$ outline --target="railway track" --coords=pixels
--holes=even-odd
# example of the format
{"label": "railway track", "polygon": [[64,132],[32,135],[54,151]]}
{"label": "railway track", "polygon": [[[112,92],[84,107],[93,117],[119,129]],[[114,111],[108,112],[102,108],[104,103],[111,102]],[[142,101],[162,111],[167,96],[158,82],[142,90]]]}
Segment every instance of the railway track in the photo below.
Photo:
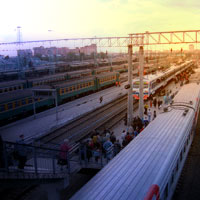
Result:
{"label": "railway track", "polygon": [[78,141],[90,133],[91,131],[96,129],[102,126],[113,118],[117,115],[123,116],[126,111],[127,107],[127,95],[124,95],[116,100],[104,106],[99,108],[94,111],[87,113],[72,121],[68,123],[62,127],[46,135],[39,138],[40,144],[57,143],[57,144],[63,141],[63,139],[68,138],[70,141],[70,143],[74,143],[74,142]]}

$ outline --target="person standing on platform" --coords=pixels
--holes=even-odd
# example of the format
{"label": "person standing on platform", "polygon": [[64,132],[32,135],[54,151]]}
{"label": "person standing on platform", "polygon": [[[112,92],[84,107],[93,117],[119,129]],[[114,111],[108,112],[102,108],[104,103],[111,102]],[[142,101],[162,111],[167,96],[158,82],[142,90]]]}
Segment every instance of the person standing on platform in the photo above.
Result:
{"label": "person standing on platform", "polygon": [[110,160],[112,155],[112,153],[110,149],[112,146],[113,145],[111,141],[110,142],[110,138],[109,140],[108,138],[106,142],[104,142],[103,147],[106,153],[106,156],[108,160]]}
{"label": "person standing on platform", "polygon": [[152,108],[152,100],[150,98],[150,108]]}
{"label": "person standing on platform", "polygon": [[27,152],[28,150],[26,146],[25,147],[24,136],[23,134],[20,135],[20,139],[21,140],[17,141],[17,145],[15,150],[17,155],[18,163],[19,161],[18,166],[19,169],[24,169],[25,163],[26,165],[27,157]]}
{"label": "person standing on platform", "polygon": [[125,139],[126,135],[126,133],[124,129],[122,133],[121,132],[121,137],[122,141]]}
{"label": "person standing on platform", "polygon": [[148,119],[149,123],[151,120],[151,116],[152,114],[150,108],[148,111]]}
{"label": "person standing on platform", "polygon": [[145,116],[143,122],[144,120],[144,126],[146,127],[149,123],[148,118],[147,120],[147,116]]}
{"label": "person standing on platform", "polygon": [[154,98],[153,102],[155,109],[157,105],[157,100],[158,99]]}
{"label": "person standing on platform", "polygon": [[149,104],[145,103],[144,108],[145,111],[144,112],[145,115],[147,115],[148,105]]}
{"label": "person standing on platform", "polygon": [[[70,150],[69,141],[68,139],[64,139],[64,141],[61,145],[60,148],[60,152],[58,164],[62,165],[61,166],[69,164],[67,162],[68,157],[67,159],[69,148]],[[61,169],[62,171],[62,166]]]}
{"label": "person standing on platform", "polygon": [[163,98],[164,104],[167,104],[167,97],[166,94]]}
{"label": "person standing on platform", "polygon": [[156,110],[154,110],[153,119],[154,120],[155,119],[157,115],[156,114]]}
{"label": "person standing on platform", "polygon": [[4,146],[3,141],[1,135],[0,136],[0,168],[4,168],[5,167],[5,163],[4,152]]}

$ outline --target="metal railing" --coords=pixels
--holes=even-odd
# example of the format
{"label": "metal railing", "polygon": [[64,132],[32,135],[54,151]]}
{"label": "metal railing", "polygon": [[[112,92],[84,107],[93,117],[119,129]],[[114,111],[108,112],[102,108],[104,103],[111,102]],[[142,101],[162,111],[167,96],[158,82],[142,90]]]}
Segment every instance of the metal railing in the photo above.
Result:
{"label": "metal railing", "polygon": [[[37,178],[62,178],[84,167],[89,168],[96,168],[100,169],[108,163],[117,153],[115,152],[114,145],[110,147],[105,151],[100,148],[91,149],[85,144],[77,144],[74,146],[67,152],[56,149],[49,148],[24,144],[9,142],[3,142],[3,146],[1,149],[0,172],[0,178]],[[66,159],[61,159],[61,153],[66,154]]]}

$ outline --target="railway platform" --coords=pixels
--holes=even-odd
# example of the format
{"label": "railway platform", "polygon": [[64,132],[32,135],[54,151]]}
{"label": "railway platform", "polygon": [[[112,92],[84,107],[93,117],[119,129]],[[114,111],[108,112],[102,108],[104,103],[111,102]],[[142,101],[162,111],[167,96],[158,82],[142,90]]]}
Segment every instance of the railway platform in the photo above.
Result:
{"label": "railway platform", "polygon": [[[121,87],[115,87],[109,88],[93,94],[89,95],[68,103],[58,106],[58,121],[56,118],[55,108],[36,114],[36,118],[34,120],[34,116],[32,116],[2,127],[0,129],[0,133],[4,141],[8,141],[13,142],[19,139],[19,135],[23,134],[27,142],[31,142],[33,139],[45,134],[62,126],[74,119],[82,115],[92,111],[126,94],[127,90],[123,88],[126,83],[122,83]],[[100,101],[100,97],[104,97],[101,103]]]}

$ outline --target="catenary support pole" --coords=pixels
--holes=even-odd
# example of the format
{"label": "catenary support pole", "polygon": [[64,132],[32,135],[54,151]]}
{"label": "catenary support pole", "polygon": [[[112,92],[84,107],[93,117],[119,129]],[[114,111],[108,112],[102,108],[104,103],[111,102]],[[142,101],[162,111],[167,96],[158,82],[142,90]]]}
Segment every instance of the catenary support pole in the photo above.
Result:
{"label": "catenary support pole", "polygon": [[139,115],[140,119],[143,119],[144,107],[143,91],[143,73],[144,69],[143,71],[144,67],[144,55],[143,46],[140,46],[139,51],[139,63],[140,71],[139,69],[140,73],[140,81],[139,96]]}
{"label": "catenary support pole", "polygon": [[132,45],[128,45],[128,57],[129,55],[128,60],[128,83],[130,86],[129,90],[128,91],[128,104],[127,119],[127,125],[130,126],[132,122],[133,116],[133,102],[132,87]]}

